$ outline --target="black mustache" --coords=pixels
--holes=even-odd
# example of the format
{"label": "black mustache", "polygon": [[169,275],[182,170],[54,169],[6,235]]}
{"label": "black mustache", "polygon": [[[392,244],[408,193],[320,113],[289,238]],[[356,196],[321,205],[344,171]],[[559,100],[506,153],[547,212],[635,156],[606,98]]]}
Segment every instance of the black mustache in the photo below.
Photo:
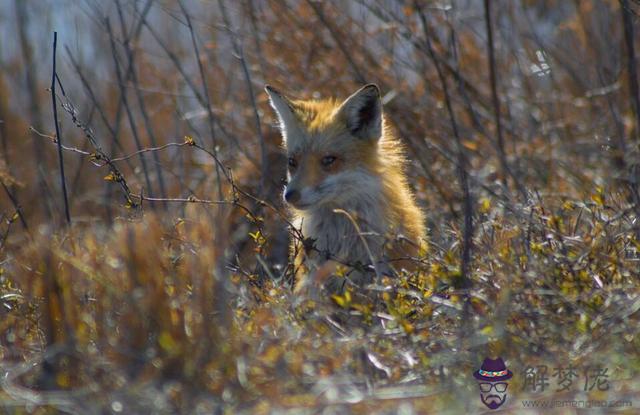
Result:
{"label": "black mustache", "polygon": [[488,395],[487,397],[486,395],[485,401],[490,402],[493,400],[494,401],[499,402],[503,399],[500,396],[496,395]]}

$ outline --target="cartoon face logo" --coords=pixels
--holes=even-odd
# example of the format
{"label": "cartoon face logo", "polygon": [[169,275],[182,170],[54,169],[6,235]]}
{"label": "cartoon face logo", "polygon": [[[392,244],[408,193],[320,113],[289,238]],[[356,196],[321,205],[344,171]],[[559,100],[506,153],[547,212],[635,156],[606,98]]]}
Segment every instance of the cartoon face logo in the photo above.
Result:
{"label": "cartoon face logo", "polygon": [[506,382],[481,382],[479,383],[481,394],[481,400],[487,407],[491,409],[495,409],[502,405],[506,399],[506,392],[508,385]]}
{"label": "cartoon face logo", "polygon": [[505,364],[502,358],[498,357],[497,359],[493,359],[485,358],[480,369],[474,372],[474,377],[478,380],[481,400],[489,409],[497,409],[506,401],[508,384],[506,380],[510,379],[513,375],[511,371],[507,369]]}

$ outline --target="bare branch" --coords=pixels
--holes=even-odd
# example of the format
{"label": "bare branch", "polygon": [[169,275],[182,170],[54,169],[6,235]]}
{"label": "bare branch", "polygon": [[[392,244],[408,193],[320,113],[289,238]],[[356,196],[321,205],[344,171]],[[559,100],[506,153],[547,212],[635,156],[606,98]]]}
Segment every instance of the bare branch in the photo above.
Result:
{"label": "bare branch", "polygon": [[491,17],[490,0],[484,0],[485,19],[487,35],[490,79],[495,121],[497,133],[497,147],[499,159],[503,170],[502,179],[505,189],[508,189],[507,176],[511,176],[517,188],[524,200],[526,200],[527,196],[526,192],[516,175],[511,170],[508,163],[504,147],[504,142],[500,110],[500,103],[497,91],[495,60],[493,37],[493,31]]}
{"label": "bare branch", "polygon": [[[143,149],[138,133],[134,118],[126,96],[126,92],[123,78],[120,69],[115,42],[109,19],[106,19],[106,24],[113,56],[114,66],[119,85],[121,89],[122,99],[128,118],[132,134],[138,150]],[[153,195],[151,182],[144,156],[141,153],[139,156],[143,171],[147,188]]]}
{"label": "bare branch", "polygon": [[464,147],[458,131],[458,124],[452,106],[447,83],[439,62],[436,58],[431,42],[431,35],[425,13],[417,0],[414,0],[414,6],[419,15],[425,37],[427,52],[436,69],[444,95],[445,103],[449,117],[457,149],[457,165],[458,174],[463,193],[464,205],[464,224],[463,245],[461,263],[461,273],[462,287],[468,290],[471,286],[471,281],[468,275],[468,271],[471,258],[471,253],[473,241],[473,203],[468,181],[467,159],[465,153]]}
{"label": "bare branch", "polygon": [[265,189],[265,182],[269,174],[269,169],[266,146],[264,137],[262,133],[260,116],[256,101],[250,73],[245,57],[243,46],[237,35],[231,26],[231,22],[226,11],[224,0],[219,0],[219,3],[224,23],[228,30],[232,43],[234,51],[241,64],[250,100],[253,110],[256,132],[258,135],[261,154],[261,171],[260,186],[258,194],[262,196]]}
{"label": "bare branch", "polygon": [[55,128],[58,145],[58,157],[60,172],[60,177],[63,196],[65,217],[68,225],[70,225],[71,221],[67,192],[67,189],[64,171],[64,165],[62,151],[62,141],[60,133],[57,109],[56,84],[57,84],[56,61],[57,37],[57,32],[54,32],[53,47],[53,64],[52,69],[51,92]]}

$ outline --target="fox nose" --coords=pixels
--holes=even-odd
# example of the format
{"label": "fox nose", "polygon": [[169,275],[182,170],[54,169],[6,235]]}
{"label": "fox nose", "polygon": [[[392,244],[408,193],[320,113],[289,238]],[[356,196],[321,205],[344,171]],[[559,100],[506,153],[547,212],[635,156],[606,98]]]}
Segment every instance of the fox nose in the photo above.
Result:
{"label": "fox nose", "polygon": [[300,198],[300,192],[296,190],[287,190],[284,195],[285,200],[289,203],[296,203]]}

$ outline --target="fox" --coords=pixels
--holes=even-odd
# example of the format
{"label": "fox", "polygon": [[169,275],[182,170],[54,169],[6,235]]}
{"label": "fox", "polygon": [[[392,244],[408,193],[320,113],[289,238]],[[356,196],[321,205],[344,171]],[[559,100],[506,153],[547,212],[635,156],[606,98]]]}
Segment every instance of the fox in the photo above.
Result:
{"label": "fox", "polygon": [[[293,225],[300,231],[302,237],[292,240],[291,250],[294,257],[294,292],[300,292],[307,284],[318,283],[328,275],[334,276],[338,267],[350,268],[347,278],[358,286],[372,280],[372,268],[377,276],[390,273],[390,267],[401,265],[407,269],[413,268],[413,258],[427,246],[424,212],[419,208],[405,171],[407,161],[402,143],[396,136],[384,114],[380,90],[376,84],[367,84],[342,101],[335,99],[319,99],[303,100],[289,98],[270,85],[265,86],[270,104],[276,114],[287,158],[287,176],[283,193],[284,201],[291,211]],[[344,289],[344,281],[339,289],[333,284],[333,290]]]}

